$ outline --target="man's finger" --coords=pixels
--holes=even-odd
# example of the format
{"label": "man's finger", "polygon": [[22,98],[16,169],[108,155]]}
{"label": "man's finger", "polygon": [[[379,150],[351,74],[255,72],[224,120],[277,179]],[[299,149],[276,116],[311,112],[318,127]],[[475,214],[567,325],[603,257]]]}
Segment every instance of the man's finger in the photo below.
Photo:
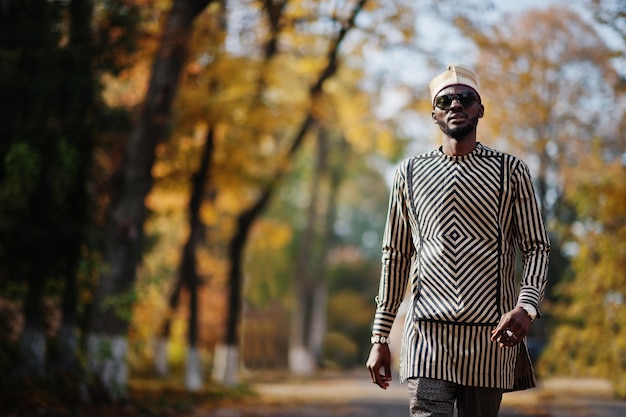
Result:
{"label": "man's finger", "polygon": [[390,378],[388,375],[383,375],[379,373],[378,375],[377,373],[377,379],[376,384],[383,389],[385,389],[389,386],[389,382]]}

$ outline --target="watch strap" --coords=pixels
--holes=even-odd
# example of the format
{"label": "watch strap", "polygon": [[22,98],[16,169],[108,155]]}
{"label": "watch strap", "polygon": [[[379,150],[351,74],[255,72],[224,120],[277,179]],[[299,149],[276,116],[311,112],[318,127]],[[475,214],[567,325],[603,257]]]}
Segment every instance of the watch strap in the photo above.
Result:
{"label": "watch strap", "polygon": [[390,341],[389,338],[390,337],[378,335],[373,335],[371,338],[371,343],[374,344],[389,344]]}

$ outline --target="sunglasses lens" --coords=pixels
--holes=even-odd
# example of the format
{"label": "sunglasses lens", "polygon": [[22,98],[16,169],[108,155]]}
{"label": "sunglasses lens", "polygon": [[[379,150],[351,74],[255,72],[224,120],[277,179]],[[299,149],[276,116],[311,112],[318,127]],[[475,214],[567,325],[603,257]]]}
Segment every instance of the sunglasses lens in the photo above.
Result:
{"label": "sunglasses lens", "polygon": [[460,94],[445,94],[437,97],[435,101],[435,106],[440,109],[444,110],[448,110],[451,106],[454,100],[458,100],[460,104],[464,107],[466,107],[472,104],[478,100],[476,96],[473,92],[466,91]]}
{"label": "sunglasses lens", "polygon": [[448,110],[451,105],[453,100],[452,95],[450,95],[446,94],[438,97],[437,96],[435,104],[437,108],[444,110]]}
{"label": "sunglasses lens", "polygon": [[471,92],[464,92],[458,96],[459,102],[465,107],[470,105],[477,101],[476,96]]}

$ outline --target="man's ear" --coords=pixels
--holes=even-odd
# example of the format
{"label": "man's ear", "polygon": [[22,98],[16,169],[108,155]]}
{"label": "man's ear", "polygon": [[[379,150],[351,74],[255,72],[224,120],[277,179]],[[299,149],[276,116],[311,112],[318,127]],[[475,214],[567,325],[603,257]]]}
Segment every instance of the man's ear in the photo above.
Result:
{"label": "man's ear", "polygon": [[437,120],[435,118],[435,114],[434,110],[432,111],[431,112],[431,117],[435,124],[437,123]]}
{"label": "man's ear", "polygon": [[480,110],[478,116],[480,118],[482,118],[484,115],[484,105],[481,104],[480,106]]}

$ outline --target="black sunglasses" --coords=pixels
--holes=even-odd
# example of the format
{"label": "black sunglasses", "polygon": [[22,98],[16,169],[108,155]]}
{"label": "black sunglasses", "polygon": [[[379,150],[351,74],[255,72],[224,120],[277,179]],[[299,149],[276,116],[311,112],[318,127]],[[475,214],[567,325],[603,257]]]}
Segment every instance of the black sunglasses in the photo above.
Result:
{"label": "black sunglasses", "polygon": [[457,100],[464,107],[468,107],[474,103],[479,101],[475,93],[470,91],[465,91],[459,94],[446,94],[436,97],[435,102],[436,107],[442,110],[447,110],[451,107],[454,100]]}

